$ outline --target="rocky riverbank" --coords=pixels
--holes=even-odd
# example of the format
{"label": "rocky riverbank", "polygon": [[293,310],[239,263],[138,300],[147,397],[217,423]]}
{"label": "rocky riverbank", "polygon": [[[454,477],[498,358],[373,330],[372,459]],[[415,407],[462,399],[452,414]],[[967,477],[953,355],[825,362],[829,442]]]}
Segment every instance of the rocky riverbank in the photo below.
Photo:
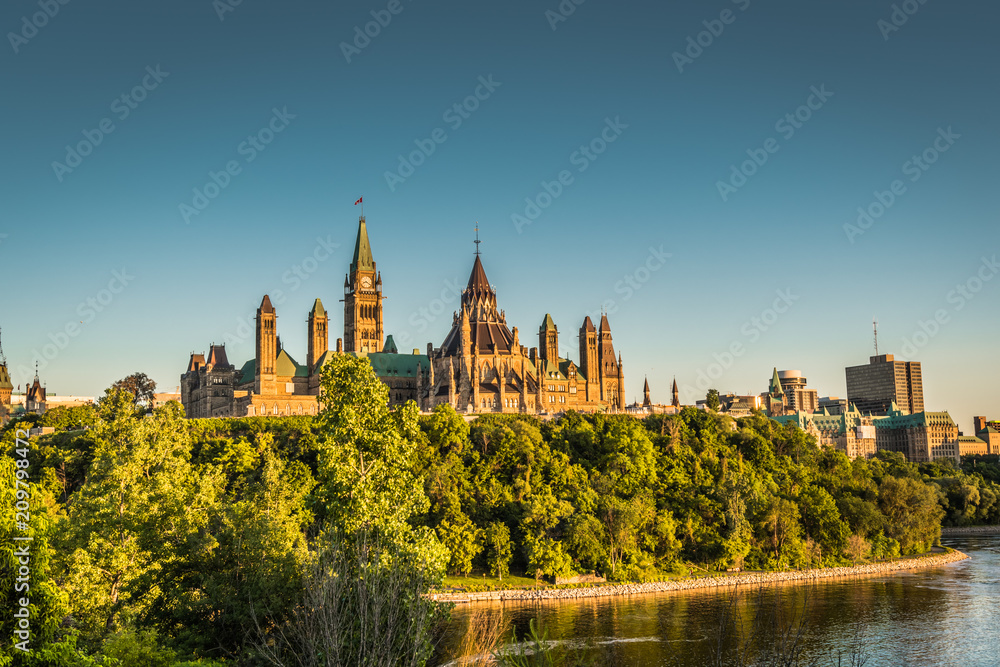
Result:
{"label": "rocky riverbank", "polygon": [[639,595],[649,593],[735,586],[753,586],[841,577],[851,577],[881,575],[907,570],[938,566],[966,559],[967,555],[957,550],[887,562],[866,564],[850,567],[827,568],[780,572],[758,572],[669,581],[557,589],[512,590],[431,595],[435,599],[441,601],[466,602],[522,601]]}
{"label": "rocky riverbank", "polygon": [[988,535],[995,535],[1000,534],[1000,526],[969,526],[965,527],[946,527],[942,528],[942,536]]}

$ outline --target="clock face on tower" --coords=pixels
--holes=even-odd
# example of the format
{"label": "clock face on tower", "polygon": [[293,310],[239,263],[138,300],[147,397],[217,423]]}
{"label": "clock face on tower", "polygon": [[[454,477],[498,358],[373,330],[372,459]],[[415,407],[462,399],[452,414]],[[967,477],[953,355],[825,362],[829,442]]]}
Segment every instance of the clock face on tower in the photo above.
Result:
{"label": "clock face on tower", "polygon": [[366,276],[361,279],[361,286],[364,288],[370,288],[372,283],[370,277]]}

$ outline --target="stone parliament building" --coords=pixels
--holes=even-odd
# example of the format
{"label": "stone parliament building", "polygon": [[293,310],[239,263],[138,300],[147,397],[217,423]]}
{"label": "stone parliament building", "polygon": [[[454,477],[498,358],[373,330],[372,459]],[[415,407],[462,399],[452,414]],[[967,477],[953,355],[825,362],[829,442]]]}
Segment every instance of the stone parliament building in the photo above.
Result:
{"label": "stone parliament building", "polygon": [[625,409],[622,355],[616,356],[607,315],[603,315],[598,328],[587,316],[579,330],[579,363],[558,356],[559,330],[547,313],[538,331],[538,348],[521,345],[518,327],[509,328],[503,310],[498,309],[496,290],[488,281],[478,248],[467,287],[462,292],[460,310],[454,314],[451,329],[438,349],[428,343],[426,355],[414,348],[412,354],[400,353],[391,336],[385,336],[383,326],[383,283],[372,254],[365,218],[361,216],[353,256],[344,284],[344,334],[332,351],[329,347],[329,317],[320,299],[316,299],[307,319],[308,353],[303,365],[285,351],[277,334],[277,313],[266,294],[257,310],[255,357],[238,368],[229,362],[224,345],[211,345],[208,355],[192,353],[185,373],[181,377],[181,398],[188,418],[261,416],[266,415],[310,415],[317,414],[320,371],[332,354],[352,354],[368,358],[380,380],[388,386],[390,405],[400,405],[413,399],[424,412],[446,402],[460,412],[550,414],[567,411],[619,411]]}

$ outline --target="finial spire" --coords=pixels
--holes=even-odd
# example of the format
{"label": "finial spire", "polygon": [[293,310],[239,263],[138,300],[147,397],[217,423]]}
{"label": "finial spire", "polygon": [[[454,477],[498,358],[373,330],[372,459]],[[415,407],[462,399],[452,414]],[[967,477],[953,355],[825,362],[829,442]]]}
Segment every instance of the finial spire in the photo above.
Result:
{"label": "finial spire", "polygon": [[[2,347],[2,335],[0,335],[0,365],[6,365],[6,360]],[[2,334],[2,329],[0,329],[0,334]]]}
{"label": "finial spire", "polygon": [[475,255],[479,256],[480,252],[479,245],[481,242],[479,238],[479,226],[477,221],[475,227],[476,237],[474,242],[476,246]]}

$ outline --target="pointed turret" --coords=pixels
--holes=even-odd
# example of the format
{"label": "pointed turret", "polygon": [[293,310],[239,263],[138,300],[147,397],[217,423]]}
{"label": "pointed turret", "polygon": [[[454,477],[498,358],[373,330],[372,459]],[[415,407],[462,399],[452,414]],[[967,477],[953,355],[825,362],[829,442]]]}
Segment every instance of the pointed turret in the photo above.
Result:
{"label": "pointed turret", "polygon": [[679,394],[678,386],[676,381],[676,377],[674,377],[672,387],[672,406],[676,407],[680,407]]}
{"label": "pointed turret", "polygon": [[539,329],[539,349],[542,355],[542,358],[551,363],[558,363],[558,330],[550,314],[546,314]]}
{"label": "pointed turret", "polygon": [[382,281],[373,257],[366,226],[365,218],[361,216],[353,256],[345,282],[344,315],[344,342],[346,351],[355,353],[380,351],[384,336],[382,310]]}
{"label": "pointed turret", "polygon": [[474,264],[467,286],[467,290],[474,293],[488,294],[492,292],[489,282],[479,255],[477,255]]}
{"label": "pointed turret", "polygon": [[769,388],[771,394],[775,396],[783,396],[784,392],[781,385],[779,375],[776,366],[773,371],[773,374]]}
{"label": "pointed turret", "polygon": [[315,373],[317,364],[329,348],[328,318],[321,300],[316,298],[307,319],[307,327],[308,345],[306,365],[310,373]]}
{"label": "pointed turret", "polygon": [[643,397],[644,395],[643,406],[644,407],[648,408],[652,406],[650,394],[650,390],[648,382],[648,378],[644,378]]}
{"label": "pointed turret", "polygon": [[276,331],[276,313],[270,301],[269,296],[265,295],[257,311],[256,324],[256,354],[255,393],[260,394],[267,392],[276,393],[275,376],[275,364],[279,346]]}
{"label": "pointed turret", "polygon": [[375,265],[367,232],[365,217],[359,218],[359,225],[355,248],[350,268],[350,272],[359,271],[375,271]]}
{"label": "pointed turret", "polygon": [[[5,407],[10,406],[13,387],[8,370],[6,358],[3,352],[2,345],[2,341],[0,341],[0,406]],[[2,421],[4,415],[0,413],[0,421]]]}

